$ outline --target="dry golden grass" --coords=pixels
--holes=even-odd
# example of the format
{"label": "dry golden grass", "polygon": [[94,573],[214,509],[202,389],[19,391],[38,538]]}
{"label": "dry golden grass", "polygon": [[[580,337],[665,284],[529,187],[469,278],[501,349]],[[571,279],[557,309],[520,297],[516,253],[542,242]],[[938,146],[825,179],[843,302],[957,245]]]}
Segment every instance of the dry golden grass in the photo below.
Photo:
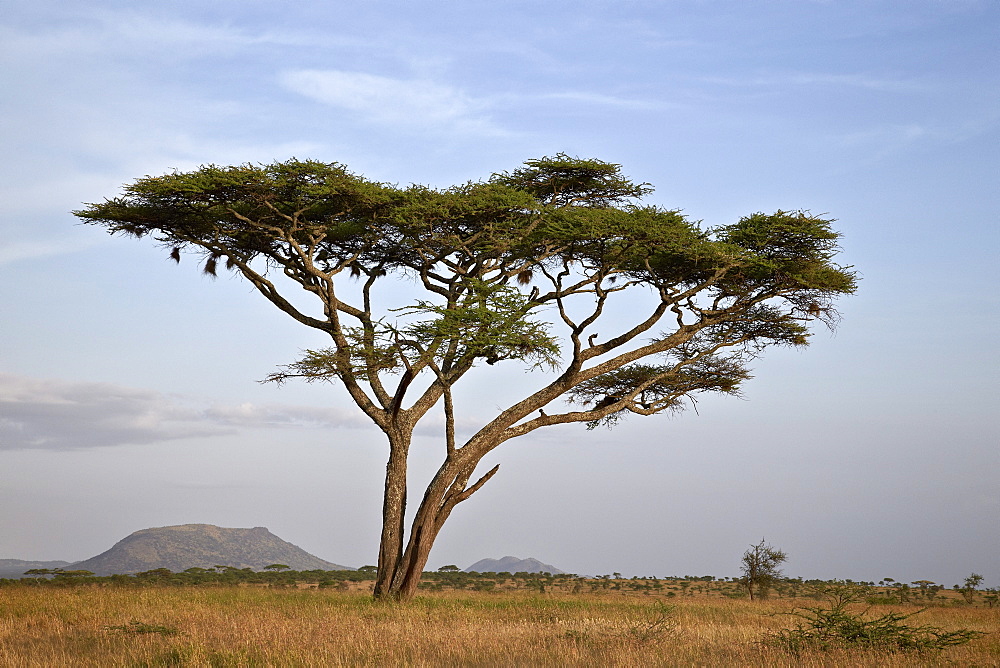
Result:
{"label": "dry golden grass", "polygon": [[[0,667],[68,666],[724,666],[1000,666],[1000,610],[977,607],[937,607],[920,614],[918,622],[948,629],[969,628],[991,634],[940,654],[911,655],[850,651],[791,655],[758,642],[767,631],[792,625],[790,617],[772,614],[789,611],[798,602],[780,599],[761,602],[703,597],[683,597],[666,617],[657,599],[646,595],[437,592],[403,605],[376,603],[360,591],[234,587],[97,587],[49,588],[16,586],[0,588]],[[878,607],[877,614],[892,609],[911,612],[917,608]]]}

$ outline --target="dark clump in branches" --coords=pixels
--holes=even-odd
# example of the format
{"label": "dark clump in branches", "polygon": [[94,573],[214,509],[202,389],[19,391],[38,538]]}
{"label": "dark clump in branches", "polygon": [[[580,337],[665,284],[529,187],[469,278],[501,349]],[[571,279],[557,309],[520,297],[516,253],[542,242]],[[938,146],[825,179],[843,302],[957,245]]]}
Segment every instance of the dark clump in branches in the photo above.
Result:
{"label": "dark clump in branches", "polygon": [[[414,593],[433,541],[455,506],[479,490],[497,469],[475,477],[481,459],[506,441],[558,423],[613,424],[628,415],[645,416],[678,410],[701,393],[737,394],[753,359],[769,346],[804,346],[811,320],[836,324],[835,299],[856,289],[853,271],[834,262],[839,236],[828,219],[800,211],[758,212],[729,225],[707,229],[676,211],[641,203],[652,188],[624,177],[618,164],[559,155],[527,161],[521,168],[450,188],[400,187],[370,181],[335,163],[295,160],[265,165],[205,166],[197,170],[143,178],[125,187],[122,195],[75,212],[81,219],[116,233],[153,238],[177,262],[186,251],[200,257],[205,274],[234,271],[287,316],[326,335],[330,346],[310,351],[268,378],[277,381],[299,378],[337,382],[386,436],[389,446],[376,596],[406,599]],[[471,371],[513,362],[541,371],[534,386],[460,442],[456,432],[454,389]],[[443,460],[414,514],[407,514],[406,475],[410,443],[416,424],[437,406],[445,413]],[[629,294],[630,319],[608,306]],[[409,280],[410,293],[401,297],[399,277]]]}

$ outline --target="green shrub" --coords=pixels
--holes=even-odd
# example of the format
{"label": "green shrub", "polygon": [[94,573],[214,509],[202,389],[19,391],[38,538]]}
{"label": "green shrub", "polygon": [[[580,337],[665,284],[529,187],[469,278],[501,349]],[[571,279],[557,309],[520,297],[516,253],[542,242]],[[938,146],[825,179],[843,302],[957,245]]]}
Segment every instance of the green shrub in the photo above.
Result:
{"label": "green shrub", "polygon": [[800,618],[795,629],[784,629],[765,638],[765,643],[780,647],[796,655],[806,650],[815,649],[826,651],[836,648],[859,648],[879,650],[892,653],[938,651],[953,646],[966,644],[984,633],[967,629],[949,631],[929,626],[909,626],[903,622],[924,610],[908,614],[890,612],[874,619],[865,619],[864,613],[854,614],[846,611],[846,603],[839,603],[830,608],[815,607],[801,609],[788,613]]}

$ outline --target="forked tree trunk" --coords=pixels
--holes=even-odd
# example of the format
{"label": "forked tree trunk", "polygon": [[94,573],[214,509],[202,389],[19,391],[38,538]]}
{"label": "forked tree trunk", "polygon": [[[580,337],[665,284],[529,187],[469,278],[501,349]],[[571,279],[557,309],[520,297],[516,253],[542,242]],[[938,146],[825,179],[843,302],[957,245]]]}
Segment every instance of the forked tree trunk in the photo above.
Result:
{"label": "forked tree trunk", "polygon": [[[404,601],[411,599],[416,592],[434,543],[445,521],[458,503],[467,499],[485,483],[499,468],[495,467],[470,488],[465,489],[469,475],[479,460],[471,461],[453,454],[441,467],[429,485],[411,524],[406,549],[402,550],[403,523],[395,524],[405,513],[405,505],[401,508],[393,503],[399,494],[389,494],[389,480],[387,476],[387,491],[385,499],[384,519],[393,521],[399,531],[391,531],[383,527],[383,541],[380,547],[379,571],[374,592],[375,598],[383,600]],[[398,484],[399,479],[395,478],[392,484]],[[397,516],[397,510],[403,511]]]}
{"label": "forked tree trunk", "polygon": [[[425,518],[422,522],[416,519],[411,527],[411,533],[406,550],[397,561],[394,571],[391,575],[387,573],[384,577],[388,584],[380,590],[376,585],[375,598],[399,601],[409,600],[415,595],[435,540],[444,521],[444,517],[438,514]],[[379,572],[379,582],[383,581],[383,574]]]}
{"label": "forked tree trunk", "polygon": [[410,599],[415,595],[430,553],[436,534],[432,527],[414,526],[411,544],[400,563],[400,567],[396,575],[392,593],[394,600],[405,601]]}

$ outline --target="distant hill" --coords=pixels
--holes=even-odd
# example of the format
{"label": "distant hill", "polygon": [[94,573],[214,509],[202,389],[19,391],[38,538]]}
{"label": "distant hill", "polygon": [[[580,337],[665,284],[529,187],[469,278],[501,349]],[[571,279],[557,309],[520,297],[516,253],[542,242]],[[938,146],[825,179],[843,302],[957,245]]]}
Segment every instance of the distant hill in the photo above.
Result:
{"label": "distant hill", "polygon": [[504,572],[515,573],[519,572],[536,573],[547,572],[553,574],[562,574],[566,572],[555,567],[541,562],[533,558],[521,559],[511,556],[507,556],[500,559],[483,559],[463,570],[467,572]]}
{"label": "distant hill", "polygon": [[89,570],[98,575],[127,574],[162,568],[180,572],[192,567],[210,568],[217,565],[258,570],[275,563],[285,564],[294,570],[349,570],[349,568],[320,559],[277,537],[264,527],[246,528],[226,528],[205,524],[187,524],[181,525],[146,529],[134,532],[100,555],[72,564],[73,569]]}
{"label": "distant hill", "polygon": [[70,562],[62,561],[30,561],[14,559],[0,559],[0,578],[20,578],[26,570],[35,569],[47,569],[64,568],[70,564]]}

